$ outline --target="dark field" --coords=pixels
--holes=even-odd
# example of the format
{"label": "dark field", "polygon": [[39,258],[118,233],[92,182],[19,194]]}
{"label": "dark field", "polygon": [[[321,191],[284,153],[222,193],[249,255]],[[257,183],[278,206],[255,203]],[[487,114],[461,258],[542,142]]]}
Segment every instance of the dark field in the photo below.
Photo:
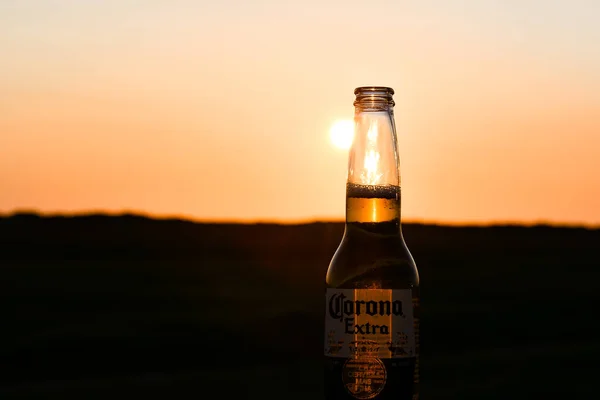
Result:
{"label": "dark field", "polygon": [[[175,220],[154,220],[132,216],[110,217],[41,218],[31,214],[0,218],[0,285],[2,316],[0,351],[0,399],[23,398],[91,399],[159,397],[167,398],[320,399],[324,278],[328,263],[344,232],[342,223],[319,223],[297,226],[200,224]],[[547,398],[583,399],[600,398],[600,310],[600,231],[574,228],[520,227],[457,228],[408,224],[404,226],[405,239],[417,263],[421,277],[421,378],[423,399],[530,399]]]}

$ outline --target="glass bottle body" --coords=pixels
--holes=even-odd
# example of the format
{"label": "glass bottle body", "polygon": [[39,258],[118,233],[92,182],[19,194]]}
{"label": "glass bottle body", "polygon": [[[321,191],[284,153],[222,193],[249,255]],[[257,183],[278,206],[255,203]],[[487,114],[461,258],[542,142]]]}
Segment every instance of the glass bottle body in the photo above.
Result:
{"label": "glass bottle body", "polygon": [[415,263],[402,235],[400,206],[401,202],[399,164],[396,135],[392,109],[391,89],[373,87],[356,89],[355,137],[349,158],[348,179],[346,191],[346,220],[344,236],[330,263],[326,276],[325,333],[325,398],[329,400],[350,399],[418,399],[419,303],[419,276]]}

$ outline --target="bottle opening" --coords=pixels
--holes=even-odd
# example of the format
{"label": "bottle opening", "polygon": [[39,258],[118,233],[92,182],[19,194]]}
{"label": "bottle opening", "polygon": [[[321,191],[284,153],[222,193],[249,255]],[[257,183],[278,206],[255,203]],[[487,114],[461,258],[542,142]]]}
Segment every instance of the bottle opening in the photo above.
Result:
{"label": "bottle opening", "polygon": [[393,88],[380,86],[365,86],[356,88],[354,91],[356,98],[354,102],[354,106],[364,111],[369,110],[379,110],[379,111],[391,109],[395,104],[393,98],[394,92]]}

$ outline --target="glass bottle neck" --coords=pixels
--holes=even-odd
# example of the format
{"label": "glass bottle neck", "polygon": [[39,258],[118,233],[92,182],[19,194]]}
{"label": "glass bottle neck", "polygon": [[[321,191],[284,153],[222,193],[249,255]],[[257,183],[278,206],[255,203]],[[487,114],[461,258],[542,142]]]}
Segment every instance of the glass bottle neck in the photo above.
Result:
{"label": "glass bottle neck", "polygon": [[400,227],[400,177],[396,135],[392,107],[366,109],[357,103],[355,114],[355,132],[353,144],[350,150],[346,197],[346,223],[386,223],[390,225]]}

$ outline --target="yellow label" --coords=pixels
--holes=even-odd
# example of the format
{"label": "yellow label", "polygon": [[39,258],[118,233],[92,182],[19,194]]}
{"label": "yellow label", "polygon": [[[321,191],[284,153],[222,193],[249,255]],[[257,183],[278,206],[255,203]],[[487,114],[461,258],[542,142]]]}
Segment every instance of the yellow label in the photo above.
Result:
{"label": "yellow label", "polygon": [[336,289],[328,288],[326,293],[325,350],[325,355],[332,357],[357,358],[361,357],[388,358],[403,358],[416,356],[412,293],[411,289]]}

